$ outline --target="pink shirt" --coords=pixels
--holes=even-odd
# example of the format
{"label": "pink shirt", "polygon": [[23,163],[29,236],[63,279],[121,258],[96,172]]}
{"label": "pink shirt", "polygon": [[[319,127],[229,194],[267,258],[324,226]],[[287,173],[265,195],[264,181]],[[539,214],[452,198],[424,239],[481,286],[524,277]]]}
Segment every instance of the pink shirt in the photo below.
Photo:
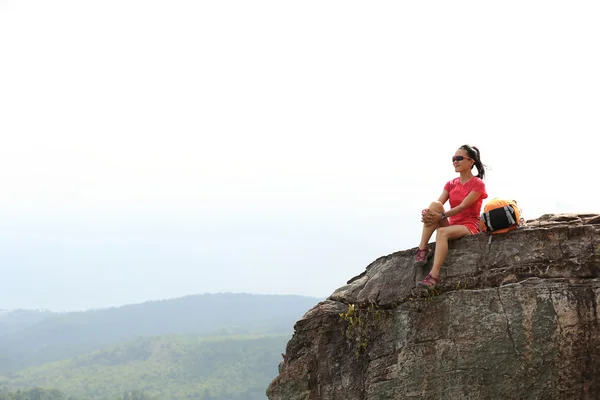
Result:
{"label": "pink shirt", "polygon": [[484,182],[479,178],[475,176],[468,181],[464,185],[460,183],[460,178],[458,177],[447,182],[444,188],[449,194],[450,207],[454,208],[460,205],[470,192],[477,192],[481,194],[478,200],[461,213],[449,218],[449,225],[464,225],[473,233],[478,233],[480,230],[480,213],[483,200],[488,197]]}

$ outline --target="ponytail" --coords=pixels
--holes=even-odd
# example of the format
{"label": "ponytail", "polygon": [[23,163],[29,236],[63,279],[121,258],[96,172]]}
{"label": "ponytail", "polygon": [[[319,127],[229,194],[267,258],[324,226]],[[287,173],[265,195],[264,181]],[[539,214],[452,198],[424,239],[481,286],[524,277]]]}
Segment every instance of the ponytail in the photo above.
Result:
{"label": "ponytail", "polygon": [[474,161],[474,165],[478,171],[477,178],[483,179],[485,175],[485,165],[481,162],[479,149],[475,146],[463,145],[459,148],[465,150]]}

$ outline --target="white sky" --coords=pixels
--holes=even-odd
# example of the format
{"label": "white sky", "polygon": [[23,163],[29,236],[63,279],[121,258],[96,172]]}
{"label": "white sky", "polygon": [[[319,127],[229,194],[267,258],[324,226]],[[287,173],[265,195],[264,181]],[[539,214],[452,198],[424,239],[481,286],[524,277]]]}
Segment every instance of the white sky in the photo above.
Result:
{"label": "white sky", "polygon": [[592,1],[420,2],[290,1],[39,1],[0,0],[0,274],[0,308],[83,309],[209,292],[290,293],[326,297],[380,256],[417,246],[420,233],[420,210],[440,194],[445,182],[455,176],[449,157],[464,143],[477,144],[488,167],[486,183],[490,197],[517,198],[527,219],[558,212],[600,212],[597,186],[600,95],[600,4]]}

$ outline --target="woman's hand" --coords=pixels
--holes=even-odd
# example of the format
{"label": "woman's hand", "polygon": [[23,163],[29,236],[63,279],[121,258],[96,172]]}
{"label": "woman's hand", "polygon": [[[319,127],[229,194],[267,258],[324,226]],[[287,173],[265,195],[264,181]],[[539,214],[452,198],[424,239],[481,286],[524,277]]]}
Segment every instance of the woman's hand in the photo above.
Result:
{"label": "woman's hand", "polygon": [[437,223],[442,220],[440,219],[442,218],[441,213],[436,212],[432,211],[429,209],[426,209],[422,210],[422,217],[421,221],[423,222],[425,226],[429,226]]}

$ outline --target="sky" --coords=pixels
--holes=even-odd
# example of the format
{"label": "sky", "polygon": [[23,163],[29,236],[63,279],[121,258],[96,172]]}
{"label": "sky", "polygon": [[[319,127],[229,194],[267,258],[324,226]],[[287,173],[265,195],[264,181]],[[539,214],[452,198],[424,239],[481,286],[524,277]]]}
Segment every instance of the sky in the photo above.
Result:
{"label": "sky", "polygon": [[478,146],[485,169],[488,196],[517,199],[527,220],[549,213],[600,213],[597,184],[600,111],[600,4],[594,1],[416,2],[301,1],[73,0],[0,0],[0,309],[39,308],[61,311],[101,308],[202,293],[296,294],[326,298],[380,256],[416,247],[420,237],[420,211],[441,194],[445,182],[456,177],[450,158],[463,143]]}

